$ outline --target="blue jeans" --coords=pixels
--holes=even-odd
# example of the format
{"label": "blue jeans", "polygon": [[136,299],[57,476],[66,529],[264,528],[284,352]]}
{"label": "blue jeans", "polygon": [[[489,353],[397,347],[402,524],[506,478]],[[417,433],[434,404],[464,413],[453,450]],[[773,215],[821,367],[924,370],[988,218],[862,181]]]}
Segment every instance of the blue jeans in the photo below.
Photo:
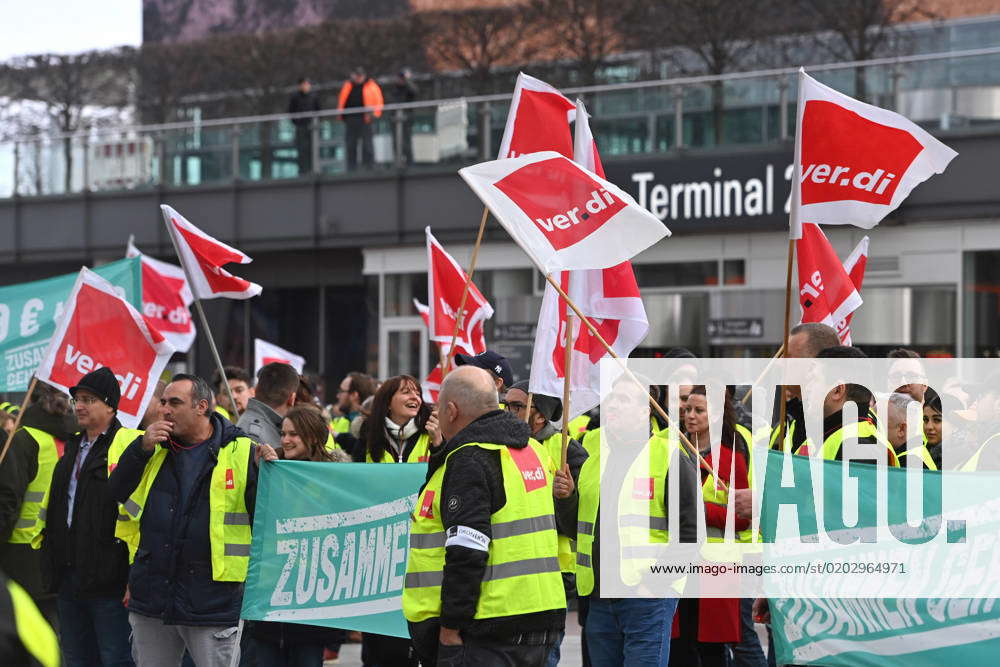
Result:
{"label": "blue jeans", "polygon": [[733,655],[733,666],[738,667],[766,667],[767,663],[759,638],[755,630],[752,614],[753,598],[745,598],[740,600],[741,630],[741,643],[730,645]]}
{"label": "blue jeans", "polygon": [[553,646],[547,658],[546,667],[557,667],[561,657],[560,647],[565,636],[565,632],[560,632],[558,639]]}
{"label": "blue jeans", "polygon": [[591,597],[586,624],[586,639],[592,664],[604,667],[666,667],[668,663],[672,623],[677,604],[677,598],[637,599],[604,599]]}
{"label": "blue jeans", "polygon": [[67,584],[59,594],[57,600],[60,642],[65,667],[88,667],[96,663],[109,667],[134,667],[130,643],[131,630],[128,619],[128,612],[119,598],[78,599],[72,592],[72,587]]}

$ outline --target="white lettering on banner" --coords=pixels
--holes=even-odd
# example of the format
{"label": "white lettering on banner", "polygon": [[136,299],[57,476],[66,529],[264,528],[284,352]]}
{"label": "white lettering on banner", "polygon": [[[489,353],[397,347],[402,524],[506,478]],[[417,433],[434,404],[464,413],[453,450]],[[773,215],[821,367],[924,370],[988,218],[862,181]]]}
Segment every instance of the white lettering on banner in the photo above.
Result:
{"label": "white lettering on banner", "polygon": [[[708,180],[666,184],[654,182],[655,174],[651,171],[631,173],[631,181],[637,185],[637,203],[661,220],[694,220],[706,218],[753,217],[773,214],[775,189],[773,164],[768,163],[764,168],[762,176],[745,179],[723,179],[723,169],[716,167],[712,170],[713,180]],[[785,180],[790,182],[792,178],[791,164],[784,172]],[[541,220],[535,221],[551,232],[551,226],[544,226]],[[549,224],[556,226],[555,221],[556,215]],[[785,207],[787,213],[789,205],[787,201]]]}
{"label": "white lettering on banner", "polygon": [[3,342],[6,338],[9,332],[10,312],[9,306],[5,304],[0,304],[0,342]]}
{"label": "white lettering on banner", "polygon": [[556,228],[563,230],[568,229],[572,225],[576,225],[583,221],[589,219],[590,215],[606,210],[608,206],[616,203],[614,198],[603,188],[591,192],[589,198],[582,204],[583,213],[580,206],[576,206],[567,210],[564,214],[557,214],[550,218],[536,218],[535,223],[546,231],[551,232]]}
{"label": "white lettering on banner", "polygon": [[[72,344],[67,344],[64,359],[64,363],[69,366],[74,366],[79,373],[86,374],[96,369],[104,367],[103,363],[97,362],[91,357],[74,348]],[[116,374],[115,376],[121,386],[121,396],[130,400],[133,399],[142,383],[142,378],[136,376],[132,371],[125,375]]]}
{"label": "white lettering on banner", "polygon": [[143,312],[145,316],[153,319],[166,320],[173,324],[187,324],[190,320],[190,315],[187,308],[179,306],[168,312],[166,306],[150,302],[143,302]]}
{"label": "white lettering on banner", "polygon": [[402,591],[405,571],[405,542],[408,537],[408,518],[390,524],[343,533],[339,536],[332,532],[325,535],[280,540],[275,544],[276,554],[287,556],[271,596],[271,605],[276,607],[294,605],[302,607],[326,603],[331,600],[347,600]]}
{"label": "white lettering on banner", "polygon": [[26,337],[34,335],[39,332],[38,314],[44,307],[44,302],[37,297],[28,299],[25,303],[22,310],[20,326],[20,337]]}
{"label": "white lettering on banner", "polygon": [[837,165],[832,167],[826,164],[810,164],[804,170],[801,177],[801,182],[811,179],[813,183],[821,184],[825,183],[845,187],[852,187],[869,192],[873,191],[877,194],[882,194],[897,175],[893,173],[887,173],[882,169],[877,169],[873,172],[859,172],[850,178],[851,168]]}

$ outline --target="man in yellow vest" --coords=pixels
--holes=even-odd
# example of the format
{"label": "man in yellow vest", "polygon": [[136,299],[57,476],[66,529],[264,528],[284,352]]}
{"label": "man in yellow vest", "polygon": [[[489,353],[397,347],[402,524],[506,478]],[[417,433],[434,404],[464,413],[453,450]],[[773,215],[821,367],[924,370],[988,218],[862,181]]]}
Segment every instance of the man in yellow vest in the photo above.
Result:
{"label": "man in yellow vest", "polygon": [[[376,382],[371,376],[358,372],[351,372],[341,380],[337,394],[337,409],[341,416],[331,421],[331,429],[335,435],[349,434],[352,421],[361,414],[361,407],[365,400],[374,394],[376,389]],[[342,447],[345,443],[340,443]]]}
{"label": "man in yellow vest", "polygon": [[443,383],[439,401],[439,422],[445,442],[431,455],[426,482],[419,495],[413,517],[402,605],[416,652],[424,664],[473,665],[543,665],[565,624],[566,602],[560,571],[553,501],[553,478],[546,452],[530,439],[528,425],[497,408],[498,397],[492,377],[482,369],[466,366],[452,371]]}
{"label": "man in yellow vest", "polygon": [[111,496],[122,505],[117,535],[125,536],[125,526],[139,525],[138,534],[129,538],[133,562],[129,578],[129,619],[133,632],[133,654],[139,666],[178,665],[186,649],[199,667],[227,667],[237,646],[237,628],[249,558],[257,473],[253,444],[245,434],[212,410],[212,389],[198,376],[179,374],[167,386],[161,399],[160,421],[154,423],[123,452],[111,477]]}
{"label": "man in yellow vest", "polygon": [[102,367],[85,375],[70,389],[76,417],[81,430],[67,441],[64,455],[55,466],[51,483],[45,538],[52,569],[54,590],[58,593],[59,632],[66,664],[88,664],[98,656],[103,665],[130,665],[132,661],[129,637],[128,613],[123,603],[128,576],[128,554],[124,543],[115,539],[114,528],[119,509],[109,493],[109,472],[120,453],[140,435],[141,431],[123,428],[116,416],[121,386],[110,368]]}
{"label": "man in yellow vest", "polygon": [[41,548],[45,526],[51,477],[64,443],[75,431],[75,422],[69,414],[69,398],[48,385],[37,383],[29,406],[25,409],[19,429],[12,437],[7,456],[0,467],[0,569],[27,591],[47,618],[55,620],[55,596],[50,593]]}

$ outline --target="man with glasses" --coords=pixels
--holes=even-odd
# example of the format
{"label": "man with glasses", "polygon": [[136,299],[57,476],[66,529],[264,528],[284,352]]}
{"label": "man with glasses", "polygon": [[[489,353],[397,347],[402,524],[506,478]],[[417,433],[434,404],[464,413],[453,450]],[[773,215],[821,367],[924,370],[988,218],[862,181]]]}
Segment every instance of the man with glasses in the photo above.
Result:
{"label": "man with glasses", "polygon": [[116,416],[120,395],[120,386],[111,369],[104,367],[87,374],[71,389],[74,411],[81,430],[67,441],[64,455],[55,466],[49,498],[46,541],[52,564],[54,589],[58,592],[59,633],[66,665],[89,665],[97,658],[103,665],[126,666],[132,664],[129,636],[128,612],[123,603],[128,575],[128,554],[124,543],[115,539],[114,531],[118,508],[110,493],[109,480],[112,461],[143,432],[122,427]]}

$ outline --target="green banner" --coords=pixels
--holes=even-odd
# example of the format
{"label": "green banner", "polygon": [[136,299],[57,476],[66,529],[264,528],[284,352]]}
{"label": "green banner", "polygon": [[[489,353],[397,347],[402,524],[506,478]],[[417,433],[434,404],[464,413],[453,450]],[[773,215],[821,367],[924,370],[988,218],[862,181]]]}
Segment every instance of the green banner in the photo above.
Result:
{"label": "green banner", "polygon": [[293,622],[402,637],[410,636],[401,606],[411,515],[427,469],[426,464],[367,464],[284,461],[262,464],[258,487],[249,570],[244,593],[242,618],[253,620]]}
{"label": "green banner", "polygon": [[[770,598],[769,603],[777,664],[818,665],[833,667],[937,667],[950,664],[978,665],[995,664],[1000,647],[1000,602],[992,598],[901,597],[862,598],[813,597],[809,598]],[[768,474],[761,510],[761,527],[766,539],[775,526],[778,503],[795,505],[800,535],[814,535],[820,531],[843,531],[840,508],[846,495],[853,494],[858,498],[857,527],[860,532],[876,524],[878,497],[875,466],[856,462],[849,463],[850,477],[845,477],[841,461],[822,462],[821,471],[825,510],[822,514],[813,510],[813,488],[809,478],[809,457],[790,455],[791,469],[787,480],[794,480],[794,486],[780,485],[783,454],[773,451],[768,452]],[[902,468],[887,468],[887,491],[888,524],[902,534],[906,519],[907,471]],[[986,513],[1000,482],[1000,476],[979,474],[973,484],[960,485],[970,490],[955,499],[959,505],[978,504]],[[935,526],[942,508],[942,473],[924,471],[923,496],[925,514]],[[913,530],[910,535],[923,540],[924,534]],[[847,478],[853,483],[850,489],[844,482]]]}
{"label": "green banner", "polygon": [[[32,375],[42,359],[56,326],[56,319],[62,311],[63,303],[69,295],[79,274],[73,273],[43,280],[0,287],[0,392],[26,392]],[[124,291],[124,297],[141,312],[142,308],[141,261],[138,257],[120,260],[94,268],[96,273]]]}

